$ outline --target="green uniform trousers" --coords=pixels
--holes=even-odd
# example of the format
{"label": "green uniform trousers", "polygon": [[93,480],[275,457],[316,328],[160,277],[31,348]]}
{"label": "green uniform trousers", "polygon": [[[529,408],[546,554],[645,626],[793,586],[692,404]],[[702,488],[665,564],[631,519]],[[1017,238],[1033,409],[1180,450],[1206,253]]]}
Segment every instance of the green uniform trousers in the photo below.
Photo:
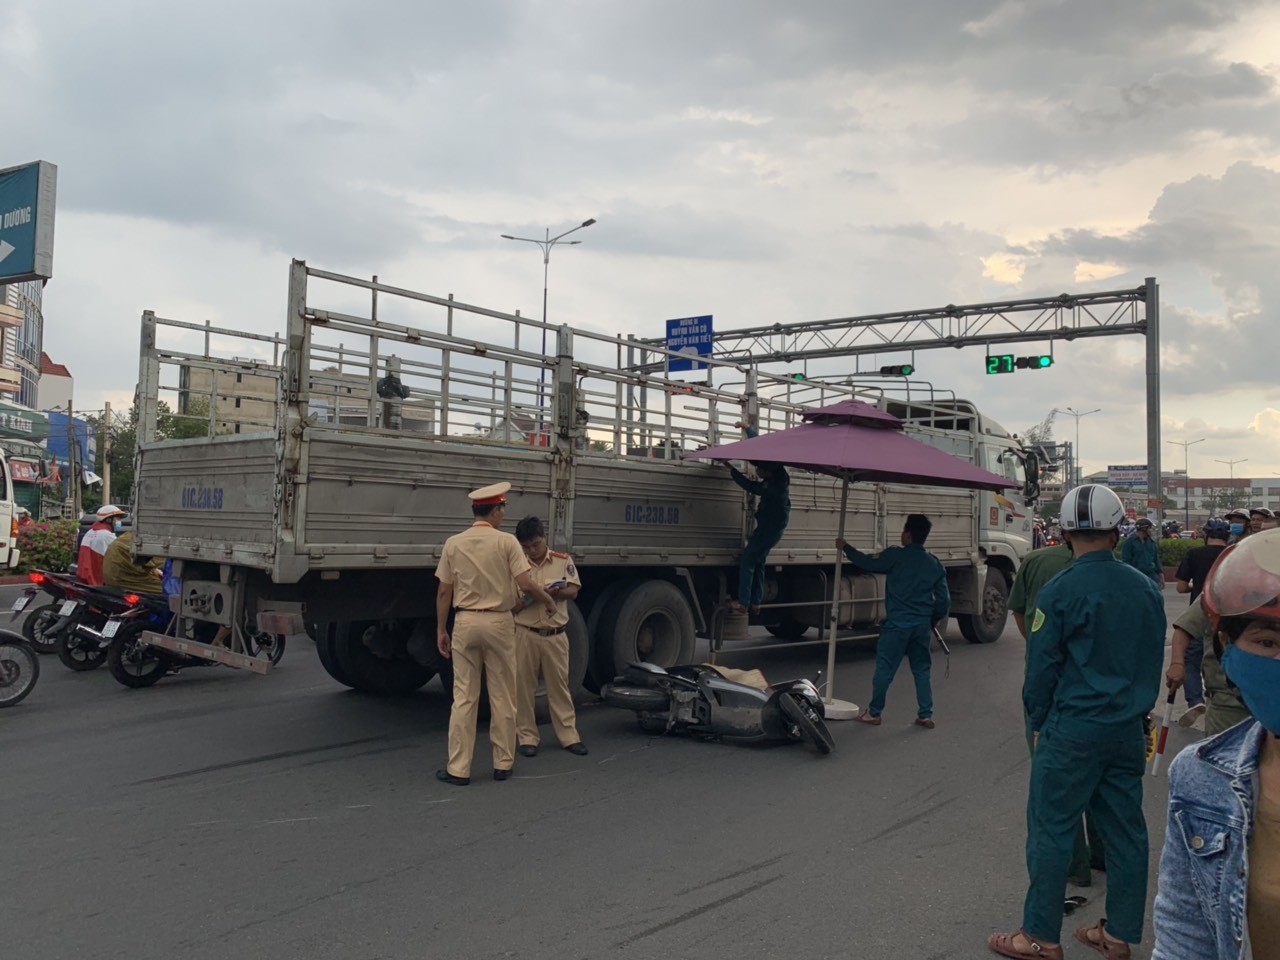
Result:
{"label": "green uniform trousers", "polygon": [[1141,719],[1121,729],[1083,731],[1050,722],[1042,733],[1033,758],[1028,805],[1027,861],[1030,883],[1024,906],[1023,929],[1031,938],[1060,943],[1068,871],[1081,818],[1087,809],[1106,849],[1108,933],[1134,944],[1142,939],[1148,879],[1148,837],[1142,806],[1142,780],[1145,769],[1146,744]]}
{"label": "green uniform trousers", "polygon": [[[1103,842],[1097,831],[1095,821],[1091,814],[1086,813],[1076,830],[1071,860],[1068,869],[1068,877],[1071,883],[1080,886],[1089,886],[1092,882],[1092,870],[1106,871]],[[1034,759],[1035,743],[1029,720],[1026,720],[1026,740],[1029,752]]]}

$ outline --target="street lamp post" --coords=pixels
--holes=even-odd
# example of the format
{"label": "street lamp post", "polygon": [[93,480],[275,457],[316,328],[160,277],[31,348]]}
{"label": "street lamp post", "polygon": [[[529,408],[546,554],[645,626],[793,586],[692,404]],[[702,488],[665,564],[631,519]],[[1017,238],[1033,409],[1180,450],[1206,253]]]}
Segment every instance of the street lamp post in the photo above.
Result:
{"label": "street lamp post", "polygon": [[[564,238],[577,231],[595,224],[596,220],[591,218],[553,238],[550,235],[549,228],[545,228],[545,235],[543,239],[527,238],[504,234],[500,237],[504,239],[533,243],[542,249],[544,262],[544,281],[542,323],[542,355],[546,356],[547,330],[547,314],[549,259],[551,250],[556,244],[577,245],[579,240],[566,241]],[[539,408],[545,407],[544,390],[546,369],[544,364],[540,373],[539,388]]]}
{"label": "street lamp post", "polygon": [[[1229,485],[1233,499],[1235,498],[1234,479],[1234,465],[1238,463],[1246,462],[1249,458],[1243,458],[1230,460],[1216,459],[1215,457],[1215,462],[1226,464],[1229,466]],[[1251,504],[1251,497],[1249,499]]]}
{"label": "street lamp post", "polygon": [[1203,441],[1206,438],[1201,438],[1191,441],[1182,441],[1168,440],[1169,443],[1182,446],[1184,450],[1184,520],[1186,528],[1190,529],[1189,512],[1190,484],[1188,450],[1189,446]]}
{"label": "street lamp post", "polygon": [[1089,411],[1079,412],[1070,407],[1066,407],[1062,411],[1074,417],[1076,422],[1075,444],[1073,448],[1073,457],[1075,461],[1075,468],[1076,476],[1073,486],[1079,486],[1083,478],[1082,460],[1080,456],[1079,429],[1080,418],[1094,413],[1101,412],[1101,407]]}

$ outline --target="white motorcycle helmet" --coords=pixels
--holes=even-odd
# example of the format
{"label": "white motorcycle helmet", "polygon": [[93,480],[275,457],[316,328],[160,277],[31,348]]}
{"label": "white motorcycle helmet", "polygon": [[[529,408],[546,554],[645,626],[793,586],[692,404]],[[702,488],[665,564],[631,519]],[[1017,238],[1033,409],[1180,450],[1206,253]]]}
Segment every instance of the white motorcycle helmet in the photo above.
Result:
{"label": "white motorcycle helmet", "polygon": [[1118,496],[1107,487],[1096,484],[1089,484],[1072,488],[1062,500],[1060,526],[1065,531],[1109,531],[1117,529],[1127,517],[1124,507]]}

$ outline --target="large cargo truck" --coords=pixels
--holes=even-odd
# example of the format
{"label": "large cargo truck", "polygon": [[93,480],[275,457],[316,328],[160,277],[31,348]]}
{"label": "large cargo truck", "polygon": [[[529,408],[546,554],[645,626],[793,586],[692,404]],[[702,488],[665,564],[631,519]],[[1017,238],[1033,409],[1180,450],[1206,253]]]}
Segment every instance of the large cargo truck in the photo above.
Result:
{"label": "large cargo truck", "polygon": [[[142,323],[134,542],[138,553],[173,558],[182,583],[181,613],[232,628],[280,631],[305,622],[327,672],[347,685],[373,693],[409,693],[449,667],[435,651],[434,570],[445,539],[470,524],[468,490],[503,480],[513,483],[508,516],[541,515],[555,547],[573,554],[585,584],[569,625],[572,682],[600,683],[629,660],[644,659],[666,666],[691,660],[699,636],[718,644],[744,631],[726,615],[754,506],[721,466],[681,458],[683,453],[739,438],[738,420],[767,432],[798,424],[803,410],[853,397],[877,403],[906,422],[910,434],[1012,480],[1008,495],[900,484],[852,484],[845,539],[870,552],[895,542],[907,513],[928,513],[935,525],[927,547],[946,567],[959,629],[973,642],[993,642],[1004,628],[1009,584],[1030,543],[1036,464],[1020,443],[967,402],[916,390],[908,399],[829,383],[803,383],[745,365],[717,366],[699,382],[640,372],[625,361],[634,340],[573,328],[318,269],[293,261],[282,334],[178,321],[144,313]],[[769,559],[766,605],[758,621],[779,637],[795,638],[827,621],[832,600],[839,480],[792,470],[790,525]],[[850,573],[839,583],[841,625],[871,628],[883,616],[882,581]],[[167,412],[207,420],[207,437],[157,441],[157,419]]]}

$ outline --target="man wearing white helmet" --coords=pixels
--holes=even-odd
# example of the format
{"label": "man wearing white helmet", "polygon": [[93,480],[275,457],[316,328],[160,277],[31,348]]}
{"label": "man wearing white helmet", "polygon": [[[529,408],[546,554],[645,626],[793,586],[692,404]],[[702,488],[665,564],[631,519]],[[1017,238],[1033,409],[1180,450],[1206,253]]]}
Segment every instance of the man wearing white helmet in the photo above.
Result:
{"label": "man wearing white helmet", "polygon": [[80,545],[77,561],[77,577],[86,584],[97,586],[104,586],[103,563],[106,552],[118,534],[121,522],[126,515],[125,511],[115,505],[107,504],[96,510],[97,520],[83,538]]}
{"label": "man wearing white helmet", "polygon": [[1146,755],[1145,718],[1160,690],[1166,623],[1162,594],[1150,579],[1113,556],[1124,509],[1117,495],[1101,485],[1084,485],[1071,490],[1063,500],[1061,524],[1076,559],[1040,590],[1028,640],[1028,661],[1023,700],[1035,740],[1028,804],[1027,866],[1030,877],[1021,930],[991,936],[987,945],[1008,958],[1063,958],[1060,941],[1066,883],[1078,824],[1087,808],[1105,847],[1108,919],[1076,930],[1076,939],[1105,956],[1127,960],[1131,944],[1141,941],[1147,894],[1148,838],[1142,807],[1142,782]]}

